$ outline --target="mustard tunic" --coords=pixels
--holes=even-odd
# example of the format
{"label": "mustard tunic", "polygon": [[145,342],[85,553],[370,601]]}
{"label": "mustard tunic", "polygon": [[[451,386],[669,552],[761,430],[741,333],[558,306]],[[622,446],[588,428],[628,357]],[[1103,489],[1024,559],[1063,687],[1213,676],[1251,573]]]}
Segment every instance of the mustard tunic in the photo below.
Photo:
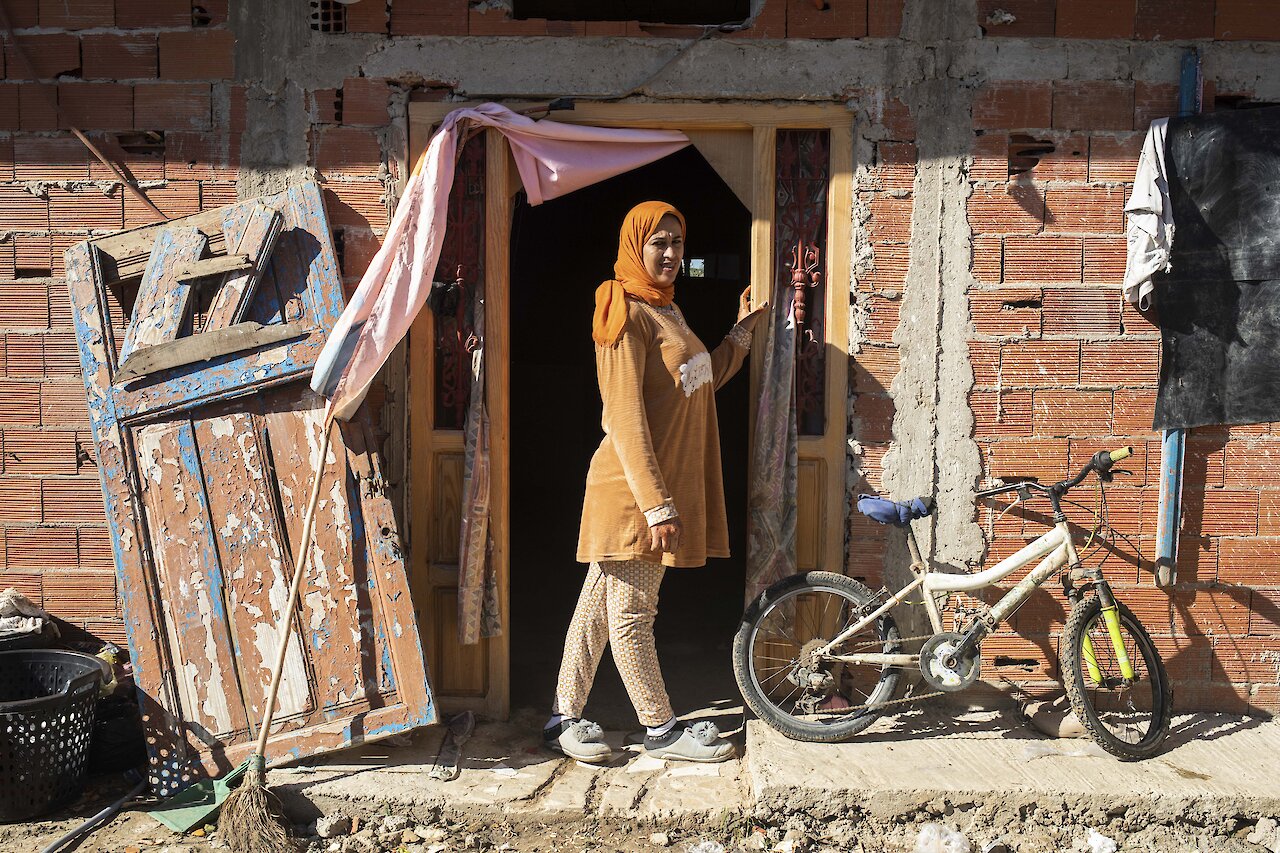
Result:
{"label": "mustard tunic", "polygon": [[[598,378],[603,404],[602,426],[605,434],[588,471],[577,558],[581,563],[638,559],[674,567],[700,567],[708,557],[728,557],[729,550],[714,392],[740,369],[748,350],[750,335],[739,326],[711,353],[687,325],[678,308],[660,309],[628,296],[628,319],[622,336],[614,346],[595,346]],[[663,506],[673,509],[683,526],[680,548],[673,554],[651,550],[646,510],[661,518]]]}

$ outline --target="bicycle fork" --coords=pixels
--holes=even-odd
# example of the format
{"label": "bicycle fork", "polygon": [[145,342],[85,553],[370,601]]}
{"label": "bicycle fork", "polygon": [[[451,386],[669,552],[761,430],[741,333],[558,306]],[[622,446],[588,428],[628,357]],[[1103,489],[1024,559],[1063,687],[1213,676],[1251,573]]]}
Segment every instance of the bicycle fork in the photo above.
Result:
{"label": "bicycle fork", "polygon": [[[1127,681],[1134,681],[1135,672],[1123,640],[1117,604],[1108,584],[1099,577],[1096,587],[1099,600],[1102,606],[1101,611],[1123,678]],[[1097,661],[1091,637],[1085,632],[1082,639],[1082,648],[1086,665],[1091,679],[1095,683],[1102,684],[1102,673]]]}

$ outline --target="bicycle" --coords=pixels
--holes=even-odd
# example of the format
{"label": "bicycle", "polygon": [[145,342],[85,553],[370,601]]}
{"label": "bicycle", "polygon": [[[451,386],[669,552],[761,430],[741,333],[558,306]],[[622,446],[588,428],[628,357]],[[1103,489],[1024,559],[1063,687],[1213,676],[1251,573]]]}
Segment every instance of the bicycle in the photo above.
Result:
{"label": "bicycle", "polygon": [[[1107,752],[1125,761],[1155,756],[1169,732],[1173,693],[1162,659],[1145,629],[1130,610],[1116,600],[1099,567],[1086,568],[1080,562],[1062,506],[1063,498],[1091,473],[1098,473],[1098,521],[1090,538],[1097,534],[1105,518],[1104,484],[1112,481],[1114,465],[1133,454],[1131,446],[1095,454],[1076,476],[1047,486],[1028,479],[978,491],[979,500],[1017,492],[1016,504],[1039,493],[1050,500],[1054,522],[1046,533],[989,569],[961,574],[938,572],[923,559],[910,523],[933,512],[928,502],[859,501],[859,509],[906,528],[913,579],[895,593],[873,591],[853,578],[826,572],[804,572],[774,583],[748,606],[734,641],[734,672],[746,703],[759,718],[791,739],[814,742],[842,742],[861,732],[890,707],[968,688],[980,675],[980,644],[1016,611],[1035,589],[1059,572],[1071,611],[1060,638],[1059,660],[1069,702],[1089,735]],[[958,633],[945,631],[936,594],[982,590],[1038,560],[1034,568],[995,603],[976,612]],[[926,637],[903,638],[890,611],[919,590],[933,632]],[[918,668],[932,694],[894,699],[904,668]],[[903,652],[904,642],[925,640],[918,653]]]}

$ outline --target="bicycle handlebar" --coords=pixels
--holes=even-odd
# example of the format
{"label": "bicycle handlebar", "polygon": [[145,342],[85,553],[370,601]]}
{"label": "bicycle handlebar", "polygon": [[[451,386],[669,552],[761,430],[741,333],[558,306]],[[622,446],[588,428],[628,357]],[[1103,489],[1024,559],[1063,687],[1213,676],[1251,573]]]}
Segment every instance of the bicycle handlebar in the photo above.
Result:
{"label": "bicycle handlebar", "polygon": [[1131,456],[1133,452],[1132,446],[1126,446],[1110,451],[1099,451],[1084,465],[1076,476],[1070,479],[1061,481],[1051,486],[1047,486],[1034,482],[1021,482],[997,487],[977,492],[977,498],[991,497],[1020,489],[1025,487],[1047,492],[1052,491],[1064,492],[1078,485],[1092,472],[1096,471],[1100,474],[1107,474],[1115,464]]}

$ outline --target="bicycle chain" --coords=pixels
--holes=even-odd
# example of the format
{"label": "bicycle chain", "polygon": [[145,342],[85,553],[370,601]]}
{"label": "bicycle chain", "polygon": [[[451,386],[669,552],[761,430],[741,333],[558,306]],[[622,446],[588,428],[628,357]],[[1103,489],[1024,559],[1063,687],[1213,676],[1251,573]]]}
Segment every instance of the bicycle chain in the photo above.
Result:
{"label": "bicycle chain", "polygon": [[[888,700],[874,705],[870,702],[851,706],[839,710],[844,712],[864,710],[873,708],[877,711],[893,706],[903,705],[943,696],[945,691],[933,691],[935,692],[907,696],[897,699]],[[898,644],[929,640],[934,634],[912,637],[898,638]],[[883,640],[861,642],[852,647],[851,651],[863,646],[883,646]]]}

